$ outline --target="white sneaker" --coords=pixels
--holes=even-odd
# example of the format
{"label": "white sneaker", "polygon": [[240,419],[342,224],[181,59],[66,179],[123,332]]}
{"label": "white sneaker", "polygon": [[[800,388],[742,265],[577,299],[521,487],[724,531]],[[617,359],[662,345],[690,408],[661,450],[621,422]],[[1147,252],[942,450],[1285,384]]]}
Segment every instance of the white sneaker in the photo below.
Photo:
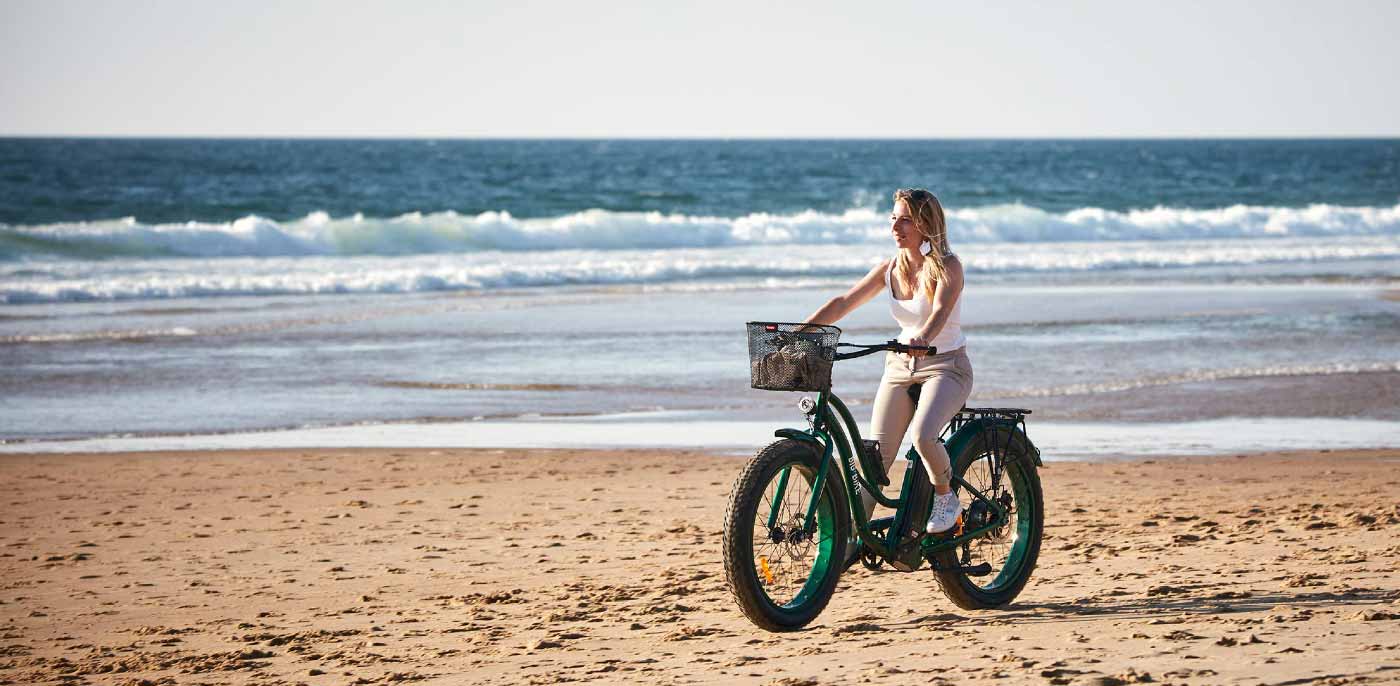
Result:
{"label": "white sneaker", "polygon": [[932,511],[925,530],[931,534],[941,533],[952,529],[956,524],[961,511],[961,503],[955,490],[942,495],[934,493]]}

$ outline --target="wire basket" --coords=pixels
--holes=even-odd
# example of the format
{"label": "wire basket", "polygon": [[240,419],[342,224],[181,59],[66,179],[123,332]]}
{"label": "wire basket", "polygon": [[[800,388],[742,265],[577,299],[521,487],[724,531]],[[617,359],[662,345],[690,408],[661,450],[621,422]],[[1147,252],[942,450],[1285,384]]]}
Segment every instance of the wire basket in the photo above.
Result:
{"label": "wire basket", "polygon": [[748,322],[747,326],[752,388],[763,390],[824,392],[830,390],[832,367],[841,330],[834,326],[790,323]]}

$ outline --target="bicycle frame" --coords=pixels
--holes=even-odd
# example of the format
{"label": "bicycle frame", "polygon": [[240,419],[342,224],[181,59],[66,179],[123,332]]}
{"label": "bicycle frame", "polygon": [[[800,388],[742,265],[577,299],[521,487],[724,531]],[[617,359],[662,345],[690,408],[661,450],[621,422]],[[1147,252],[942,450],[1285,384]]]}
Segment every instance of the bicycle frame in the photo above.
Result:
{"label": "bicycle frame", "polygon": [[[862,543],[882,558],[894,561],[900,551],[902,535],[912,517],[927,517],[928,512],[910,513],[905,501],[912,490],[916,469],[907,469],[899,498],[889,498],[879,488],[889,482],[883,473],[883,466],[864,454],[859,429],[845,404],[829,390],[818,395],[816,405],[809,416],[810,429],[785,428],[775,432],[775,436],[809,442],[820,447],[822,456],[805,511],[803,528],[810,536],[815,530],[815,516],[819,496],[834,463],[839,465],[855,533]],[[1009,513],[1000,503],[988,497],[955,474],[954,485],[964,489],[978,502],[985,504],[994,515],[988,523],[971,530],[956,530],[950,534],[920,535],[920,555],[931,560],[934,554],[953,548],[1004,525],[1009,519]],[[968,417],[961,416],[948,426],[953,430],[946,443],[950,456],[957,456],[977,435],[999,428],[1008,428],[1024,437],[1024,423],[992,411],[971,410]],[[861,492],[868,492],[878,504],[895,509],[893,518],[871,519],[865,508]],[[769,527],[773,525],[782,499],[775,497],[769,516]],[[778,494],[783,493],[788,477],[788,468],[779,475]],[[912,447],[904,456],[909,460],[921,459]],[[1035,463],[1040,464],[1038,452],[1032,452]],[[882,537],[876,529],[884,529],[887,533]]]}

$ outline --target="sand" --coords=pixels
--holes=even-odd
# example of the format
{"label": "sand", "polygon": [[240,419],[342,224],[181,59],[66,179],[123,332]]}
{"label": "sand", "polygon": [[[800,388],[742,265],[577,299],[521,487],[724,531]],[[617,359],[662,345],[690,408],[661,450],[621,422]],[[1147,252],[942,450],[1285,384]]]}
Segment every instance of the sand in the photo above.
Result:
{"label": "sand", "polygon": [[1018,601],[1001,610],[961,611],[940,594],[930,573],[849,571],[825,613],[806,631],[772,635],[746,622],[724,588],[719,543],[727,492],[744,458],[681,452],[422,450],[0,456],[0,683],[188,684],[545,683],[1013,683],[1335,684],[1400,682],[1400,449],[1051,464],[1042,471],[1049,518],[1040,565]]}

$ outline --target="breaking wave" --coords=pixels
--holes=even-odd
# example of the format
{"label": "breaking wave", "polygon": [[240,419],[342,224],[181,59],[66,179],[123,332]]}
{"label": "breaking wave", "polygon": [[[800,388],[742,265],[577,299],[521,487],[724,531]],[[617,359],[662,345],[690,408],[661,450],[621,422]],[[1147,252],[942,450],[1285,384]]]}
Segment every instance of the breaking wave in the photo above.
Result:
{"label": "breaking wave", "polygon": [[[0,304],[250,296],[447,291],[492,291],[526,288],[634,286],[672,290],[802,286],[847,279],[865,273],[891,252],[882,242],[851,245],[798,245],[659,250],[565,250],[524,254],[499,251],[451,255],[147,259],[102,261],[40,260],[0,263]],[[1400,240],[1383,237],[1354,237],[1344,241],[1312,238],[1097,242],[1062,243],[1051,247],[1036,243],[967,243],[958,250],[969,274],[1065,273],[1084,274],[1140,269],[1182,269],[1263,265],[1304,276],[1311,273],[1326,274],[1338,264],[1376,265],[1373,270],[1400,259]]]}
{"label": "breaking wave", "polygon": [[[318,211],[298,220],[280,222],[256,216],[220,223],[195,221],[173,224],[146,224],[131,218],[87,222],[23,226],[0,225],[0,260],[59,258],[82,260],[121,258],[198,257],[208,258],[452,254],[502,251],[607,250],[656,250],[750,246],[872,244],[889,240],[885,215],[869,209],[852,209],[837,214],[810,210],[784,215],[760,213],[729,217],[591,210],[550,218],[518,218],[505,211],[466,216],[455,212],[412,213],[390,218],[354,216],[335,218]],[[947,215],[954,244],[996,242],[1029,243],[1092,241],[1143,241],[1280,237],[1400,236],[1400,204],[1389,207],[1359,207],[1318,204],[1300,208],[1238,205],[1215,209],[1156,208],[1122,211],[1091,207],[1056,213],[1025,205],[1015,204],[954,210]]]}

